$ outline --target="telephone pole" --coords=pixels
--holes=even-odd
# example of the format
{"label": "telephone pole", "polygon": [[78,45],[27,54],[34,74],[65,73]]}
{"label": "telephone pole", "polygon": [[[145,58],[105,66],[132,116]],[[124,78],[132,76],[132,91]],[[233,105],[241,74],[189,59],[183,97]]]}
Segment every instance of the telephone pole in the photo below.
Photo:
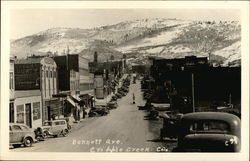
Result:
{"label": "telephone pole", "polygon": [[194,91],[194,74],[192,73],[191,77],[192,75],[192,104],[193,112],[195,112],[195,104]]}

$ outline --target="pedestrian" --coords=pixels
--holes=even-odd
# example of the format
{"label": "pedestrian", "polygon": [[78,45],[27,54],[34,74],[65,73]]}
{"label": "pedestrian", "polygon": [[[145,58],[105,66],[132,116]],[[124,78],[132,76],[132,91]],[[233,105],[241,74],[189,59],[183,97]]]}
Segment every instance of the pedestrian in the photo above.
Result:
{"label": "pedestrian", "polygon": [[135,96],[133,92],[133,104],[135,104]]}

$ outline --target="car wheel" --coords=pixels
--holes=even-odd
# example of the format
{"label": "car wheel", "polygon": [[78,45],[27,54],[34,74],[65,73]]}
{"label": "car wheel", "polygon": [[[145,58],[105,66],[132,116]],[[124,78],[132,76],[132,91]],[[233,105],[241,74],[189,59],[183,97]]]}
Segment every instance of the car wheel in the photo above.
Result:
{"label": "car wheel", "polygon": [[33,140],[30,138],[25,138],[23,142],[24,146],[27,147],[31,147],[32,145]]}
{"label": "car wheel", "polygon": [[66,129],[64,130],[62,135],[65,137],[67,136],[69,132],[68,129]]}
{"label": "car wheel", "polygon": [[46,130],[44,133],[44,138],[48,138],[49,134],[48,130],[47,132]]}

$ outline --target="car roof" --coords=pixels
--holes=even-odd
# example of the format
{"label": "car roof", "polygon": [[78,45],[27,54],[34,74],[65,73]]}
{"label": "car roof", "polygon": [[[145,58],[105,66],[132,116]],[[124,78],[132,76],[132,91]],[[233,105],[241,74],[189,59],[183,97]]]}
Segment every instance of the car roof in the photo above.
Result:
{"label": "car roof", "polygon": [[235,122],[240,122],[240,119],[235,115],[223,112],[193,112],[195,113],[191,113],[185,114],[182,118],[182,120],[193,120],[197,121],[202,120],[217,120],[224,121],[229,123],[233,122],[237,121]]}

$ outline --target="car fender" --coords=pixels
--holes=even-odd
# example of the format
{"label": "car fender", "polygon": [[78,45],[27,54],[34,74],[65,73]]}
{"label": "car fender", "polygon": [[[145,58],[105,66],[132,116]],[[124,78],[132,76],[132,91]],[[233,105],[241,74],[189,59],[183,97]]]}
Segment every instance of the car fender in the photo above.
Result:
{"label": "car fender", "polygon": [[27,134],[28,135],[25,135],[22,140],[23,143],[26,138],[31,138],[33,143],[34,142],[36,141],[35,137]]}
{"label": "car fender", "polygon": [[215,147],[220,147],[225,149],[232,148],[236,150],[234,151],[240,151],[240,139],[236,136],[228,134],[189,134],[184,137],[182,141],[182,147],[187,148],[191,148],[199,149]]}

